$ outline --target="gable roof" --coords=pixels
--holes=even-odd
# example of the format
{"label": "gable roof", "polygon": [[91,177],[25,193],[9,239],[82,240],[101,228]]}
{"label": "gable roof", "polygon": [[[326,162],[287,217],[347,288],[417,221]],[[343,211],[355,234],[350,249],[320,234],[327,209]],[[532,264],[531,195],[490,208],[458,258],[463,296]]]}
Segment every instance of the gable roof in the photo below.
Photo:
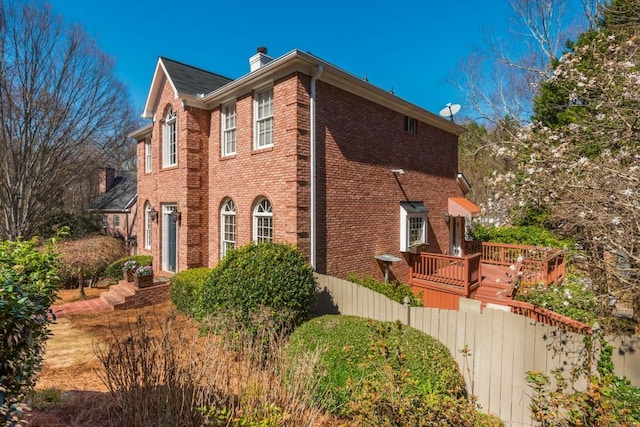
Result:
{"label": "gable roof", "polygon": [[96,198],[89,208],[89,212],[118,212],[129,213],[133,205],[137,199],[137,171],[124,171],[114,178],[114,183],[110,189]]}
{"label": "gable roof", "polygon": [[295,49],[234,80],[194,67],[162,57],[159,58],[142,116],[146,118],[153,118],[164,83],[167,79],[174,91],[175,99],[182,98],[183,106],[190,105],[203,109],[212,108],[268,81],[272,81],[294,71],[299,71],[310,76],[319,71],[319,79],[332,85],[456,135],[461,134],[466,130],[455,123],[392,94],[309,53]]}
{"label": "gable roof", "polygon": [[161,56],[158,61],[144,110],[143,117],[152,117],[154,108],[165,80],[168,80],[173,89],[175,98],[183,97],[190,98],[194,98],[213,91],[232,81],[232,79],[192,66]]}

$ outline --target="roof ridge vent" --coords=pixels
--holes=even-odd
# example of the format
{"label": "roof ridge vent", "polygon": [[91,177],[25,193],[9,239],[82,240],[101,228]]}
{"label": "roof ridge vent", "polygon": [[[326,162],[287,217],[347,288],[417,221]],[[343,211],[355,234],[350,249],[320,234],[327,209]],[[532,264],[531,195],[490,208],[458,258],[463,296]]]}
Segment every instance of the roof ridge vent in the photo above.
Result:
{"label": "roof ridge vent", "polygon": [[273,60],[273,58],[267,55],[267,48],[263,46],[259,46],[256,50],[257,53],[249,59],[250,67],[250,71],[252,72],[259,69]]}

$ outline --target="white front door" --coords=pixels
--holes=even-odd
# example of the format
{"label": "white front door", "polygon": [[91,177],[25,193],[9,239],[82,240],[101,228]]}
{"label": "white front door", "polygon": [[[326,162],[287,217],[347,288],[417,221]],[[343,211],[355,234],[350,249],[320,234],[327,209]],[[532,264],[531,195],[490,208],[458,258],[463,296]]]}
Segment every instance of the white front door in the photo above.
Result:
{"label": "white front door", "polygon": [[177,221],[172,218],[171,213],[177,210],[177,205],[163,205],[162,210],[162,237],[162,271],[177,272],[177,261],[178,253],[177,249],[178,243],[178,234]]}

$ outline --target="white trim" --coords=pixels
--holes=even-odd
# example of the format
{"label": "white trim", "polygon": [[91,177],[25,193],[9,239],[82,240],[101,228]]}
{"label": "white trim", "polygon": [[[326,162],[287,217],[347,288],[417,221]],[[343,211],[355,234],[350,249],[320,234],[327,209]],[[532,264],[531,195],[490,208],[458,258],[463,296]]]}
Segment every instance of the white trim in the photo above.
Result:
{"label": "white trim", "polygon": [[[264,242],[273,242],[274,223],[273,222],[273,204],[265,197],[261,197],[254,205],[252,217],[253,227],[253,241],[257,243]],[[266,236],[261,236],[261,239],[258,239],[258,222],[265,218],[269,218],[269,223],[268,228],[263,226],[259,228],[267,228],[270,230],[270,235],[268,239],[264,238]]]}
{"label": "white trim", "polygon": [[162,135],[162,164],[163,168],[172,167],[176,166],[178,162],[178,129],[177,112],[173,110],[173,106],[170,106],[165,116],[162,126],[163,130]]}
{"label": "white trim", "polygon": [[[273,147],[274,143],[274,91],[272,86],[263,89],[254,91],[253,96],[253,103],[254,107],[253,112],[254,140],[253,148],[256,150]],[[262,110],[270,110],[262,115],[259,114],[261,107],[259,98],[265,94],[269,94],[271,99],[262,106]],[[260,144],[260,139],[263,134],[266,140],[268,135],[269,142]]]}
{"label": "white trim", "polygon": [[151,145],[151,141],[149,138],[145,138],[144,143],[144,172],[147,173],[151,173],[152,171],[152,158]]}
{"label": "white trim", "polygon": [[[221,156],[223,157],[235,155],[237,151],[237,112],[236,103],[235,102],[221,106],[220,112],[221,122]],[[233,107],[233,122],[232,127],[227,128],[227,119],[230,115],[227,111]],[[233,135],[233,150],[228,150],[227,137],[229,135]]]}
{"label": "white trim", "polygon": [[178,271],[179,254],[179,229],[176,223],[175,232],[175,243],[176,249],[175,270],[171,270],[169,267],[169,258],[168,260],[169,252],[169,226],[168,228],[169,221],[172,221],[170,214],[177,209],[177,204],[172,203],[170,204],[162,204],[162,271],[174,272],[174,273]]}
{"label": "white trim", "polygon": [[[235,205],[232,199],[226,198],[220,210],[220,259],[224,258],[227,253],[227,243],[231,243],[235,249],[237,242],[237,219]],[[227,222],[228,218],[233,218],[233,240],[226,240]]]}
{"label": "white trim", "polygon": [[152,245],[152,222],[151,215],[150,210],[151,212],[151,206],[149,202],[146,202],[144,212],[145,213],[144,218],[144,248],[150,250]]}
{"label": "white trim", "polygon": [[[416,246],[428,244],[428,212],[423,202],[400,202],[400,252],[409,252]],[[421,238],[414,241],[410,241],[411,223],[412,219],[422,219],[422,234]]]}

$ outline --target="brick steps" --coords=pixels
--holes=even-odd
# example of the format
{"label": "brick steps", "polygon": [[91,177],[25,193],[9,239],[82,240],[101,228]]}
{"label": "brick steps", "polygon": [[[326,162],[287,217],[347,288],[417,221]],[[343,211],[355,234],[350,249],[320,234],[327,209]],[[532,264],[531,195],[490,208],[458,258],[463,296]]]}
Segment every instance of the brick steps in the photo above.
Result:
{"label": "brick steps", "polygon": [[109,291],[104,292],[100,295],[100,299],[105,302],[110,309],[115,310],[120,310],[132,308],[137,308],[155,304],[169,300],[169,294],[168,287],[169,285],[168,278],[162,277],[156,277],[154,280],[154,285],[146,288],[135,288],[133,283],[122,280],[117,284],[110,287]]}

